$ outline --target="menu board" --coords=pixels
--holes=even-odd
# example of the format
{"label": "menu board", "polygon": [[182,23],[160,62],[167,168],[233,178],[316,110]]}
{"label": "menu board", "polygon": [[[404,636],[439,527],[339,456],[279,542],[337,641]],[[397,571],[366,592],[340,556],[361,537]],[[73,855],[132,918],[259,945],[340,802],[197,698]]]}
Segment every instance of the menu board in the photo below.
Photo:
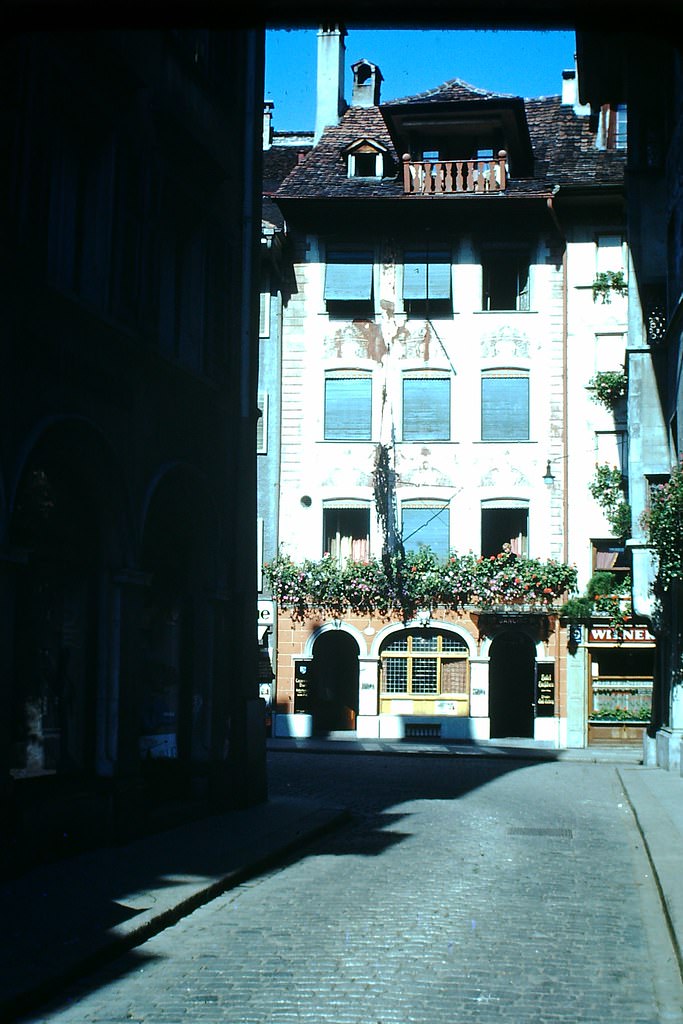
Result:
{"label": "menu board", "polygon": [[543,665],[538,667],[537,672],[536,695],[536,717],[552,717],[555,713],[555,680],[554,665]]}

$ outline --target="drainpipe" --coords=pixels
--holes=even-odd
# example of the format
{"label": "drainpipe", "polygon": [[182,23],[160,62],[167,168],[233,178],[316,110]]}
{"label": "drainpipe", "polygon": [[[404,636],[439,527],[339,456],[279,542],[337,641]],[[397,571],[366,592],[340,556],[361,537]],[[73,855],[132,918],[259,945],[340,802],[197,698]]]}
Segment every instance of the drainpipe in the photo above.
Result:
{"label": "drainpipe", "polygon": [[568,358],[568,300],[567,277],[567,256],[566,237],[558,218],[554,205],[554,199],[559,191],[559,186],[555,186],[552,196],[547,199],[547,206],[554,224],[564,244],[562,258],[562,367],[563,393],[562,397],[563,409],[562,417],[563,445],[563,466],[562,470],[563,490],[563,562],[568,562],[569,545],[568,540],[569,511],[568,494],[568,387],[567,380]]}

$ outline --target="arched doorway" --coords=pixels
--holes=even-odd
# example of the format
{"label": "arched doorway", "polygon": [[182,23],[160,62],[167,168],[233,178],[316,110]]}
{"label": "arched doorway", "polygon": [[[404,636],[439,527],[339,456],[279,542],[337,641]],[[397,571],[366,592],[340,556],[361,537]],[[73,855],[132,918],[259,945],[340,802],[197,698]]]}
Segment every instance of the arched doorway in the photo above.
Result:
{"label": "arched doorway", "polygon": [[31,774],[54,772],[73,774],[93,770],[95,753],[96,669],[95,658],[96,614],[97,604],[95,582],[101,532],[89,488],[57,445],[43,444],[27,463],[18,485],[10,528],[10,541],[26,553],[27,561],[17,577],[15,626],[15,683],[12,695],[12,768]]}
{"label": "arched doorway", "polygon": [[314,642],[312,667],[313,679],[313,698],[312,702],[313,730],[317,734],[338,730],[354,730],[358,708],[359,672],[359,649],[356,640],[343,630],[330,630],[322,633]]}
{"label": "arched doorway", "polygon": [[525,738],[534,736],[534,693],[535,647],[533,640],[522,631],[509,629],[498,633],[492,641],[490,649],[489,684],[489,706],[491,737],[520,737]]}

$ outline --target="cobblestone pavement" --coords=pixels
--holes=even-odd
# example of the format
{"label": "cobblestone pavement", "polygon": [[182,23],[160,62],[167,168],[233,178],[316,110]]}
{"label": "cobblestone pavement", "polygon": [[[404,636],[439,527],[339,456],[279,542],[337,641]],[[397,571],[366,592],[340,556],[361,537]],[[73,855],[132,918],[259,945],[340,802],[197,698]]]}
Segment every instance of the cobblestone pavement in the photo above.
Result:
{"label": "cobblestone pavement", "polygon": [[222,895],[30,1019],[64,1024],[128,1022],[238,1024],[486,1024],[503,1021],[512,1024],[682,1024],[682,984],[643,847],[614,765],[503,760],[270,753],[271,794],[310,795],[354,808],[353,822],[297,854],[289,863]]}

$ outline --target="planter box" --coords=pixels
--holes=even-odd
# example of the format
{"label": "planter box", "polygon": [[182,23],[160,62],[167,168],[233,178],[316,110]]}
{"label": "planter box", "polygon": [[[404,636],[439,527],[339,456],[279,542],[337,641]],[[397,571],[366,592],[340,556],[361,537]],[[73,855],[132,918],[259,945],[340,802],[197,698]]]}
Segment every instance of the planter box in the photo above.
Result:
{"label": "planter box", "polygon": [[642,745],[642,737],[648,723],[639,723],[603,720],[605,721],[588,723],[588,745],[631,745],[638,746]]}

